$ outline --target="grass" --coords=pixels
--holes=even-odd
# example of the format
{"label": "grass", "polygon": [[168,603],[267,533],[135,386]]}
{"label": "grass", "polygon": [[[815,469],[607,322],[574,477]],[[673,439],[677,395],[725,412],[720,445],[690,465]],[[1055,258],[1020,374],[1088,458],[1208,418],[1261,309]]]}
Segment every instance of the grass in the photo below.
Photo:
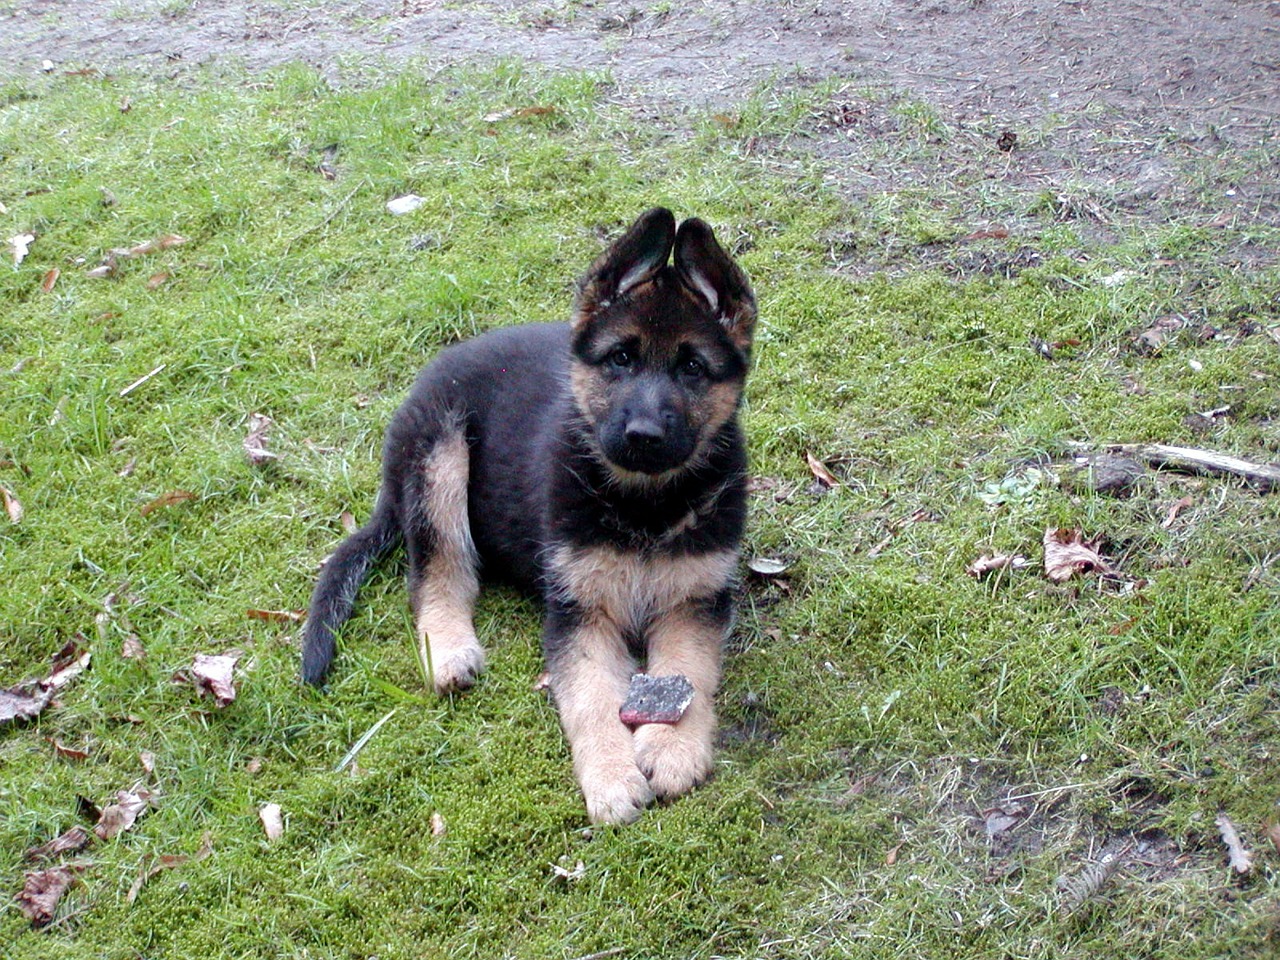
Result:
{"label": "grass", "polygon": [[[949,182],[881,190],[854,206],[789,132],[825,114],[831,89],[762,94],[732,116],[691,117],[691,132],[646,125],[607,103],[596,77],[539,75],[505,65],[425,76],[413,69],[342,90],[300,67],[261,76],[191,74],[174,82],[51,76],[0,90],[0,175],[4,236],[37,235],[23,264],[0,270],[0,481],[26,508],[20,524],[0,522],[0,686],[39,674],[64,641],[82,635],[94,662],[36,722],[0,729],[0,879],[13,894],[22,886],[23,851],[78,823],[77,794],[100,802],[140,781],[158,792],[157,806],[119,839],[94,845],[51,927],[35,932],[6,894],[0,933],[12,957],[951,957],[1263,957],[1276,948],[1280,861],[1263,828],[1278,818],[1280,513],[1276,500],[1228,479],[1151,474],[1128,500],[1078,490],[1064,479],[1069,442],[1165,440],[1275,461],[1280,280],[1274,267],[1246,270],[1226,254],[1239,243],[1275,248],[1278,232],[1262,223],[1127,225],[1104,245],[1077,234],[1058,200]],[[587,829],[552,706],[537,692],[539,612],[530,600],[499,590],[485,593],[477,617],[492,665],[477,691],[441,703],[422,693],[398,569],[391,564],[368,583],[326,695],[298,686],[295,625],[250,619],[247,610],[303,608],[319,561],[342,537],[341,512],[367,517],[377,487],[379,434],[417,368],[443,344],[501,324],[565,317],[573,279],[623,223],[658,202],[711,221],[754,279],[763,315],[745,416],[757,483],[746,552],[792,562],[781,579],[746,579],[720,706],[725,739],[714,781],[625,829]],[[1046,526],[1080,527],[1120,569],[1120,580],[1053,586],[1034,567],[975,582],[963,568],[986,549],[1038,554]],[[959,136],[922,105],[901,100],[902,138],[866,147],[928,170]],[[236,703],[220,710],[171,679],[196,653],[242,649]],[[1252,875],[1233,879],[1213,823],[1225,810],[1256,856]],[[189,242],[86,277],[109,250],[172,233]],[[972,204],[1031,226],[1007,238],[965,242]],[[252,467],[240,448],[251,412],[270,415],[275,462]],[[1170,312],[1188,321],[1155,357],[1132,350],[1131,337]],[[1070,910],[1062,889],[1115,850],[1122,865]],[[156,856],[196,853],[207,838],[213,853],[152,876],[130,904],[128,889]],[[806,451],[828,462],[844,485],[812,493]],[[268,843],[256,813],[268,801],[284,808],[285,837]],[[426,199],[411,215],[390,217],[384,202],[409,191]],[[176,489],[198,496],[144,514],[140,508]],[[394,707],[347,771],[333,768]],[[145,660],[120,655],[130,633],[146,647]],[[1013,477],[998,506],[977,495]],[[1206,428],[1187,415],[1228,405]],[[1064,481],[1024,482],[1032,466]]]}

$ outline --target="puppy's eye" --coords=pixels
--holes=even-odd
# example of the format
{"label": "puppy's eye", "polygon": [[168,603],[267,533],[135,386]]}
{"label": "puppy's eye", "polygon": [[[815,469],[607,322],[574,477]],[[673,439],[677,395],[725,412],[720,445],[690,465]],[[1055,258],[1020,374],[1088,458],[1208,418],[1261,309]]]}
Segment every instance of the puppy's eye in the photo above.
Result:
{"label": "puppy's eye", "polygon": [[702,362],[696,358],[688,358],[681,363],[679,367],[679,372],[685,376],[691,378],[701,378],[707,375],[707,368]]}
{"label": "puppy's eye", "polygon": [[628,369],[634,365],[634,358],[630,351],[620,347],[613,350],[606,358],[608,363],[612,366],[619,369]]}

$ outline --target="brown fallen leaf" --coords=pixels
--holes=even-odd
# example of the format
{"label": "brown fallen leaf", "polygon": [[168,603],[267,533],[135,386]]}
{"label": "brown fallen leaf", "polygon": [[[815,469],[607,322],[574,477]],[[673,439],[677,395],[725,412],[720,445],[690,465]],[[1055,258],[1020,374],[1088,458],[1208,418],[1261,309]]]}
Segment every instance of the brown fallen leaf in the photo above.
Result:
{"label": "brown fallen leaf", "polygon": [[1180,511],[1191,506],[1194,502],[1193,498],[1189,496],[1184,496],[1173,504],[1169,509],[1165,518],[1161,523],[1162,528],[1167,529],[1172,525]]}
{"label": "brown fallen leaf", "polygon": [[1030,563],[1024,556],[999,554],[993,555],[985,554],[966,566],[965,573],[978,579],[989,573],[999,570],[1014,569],[1021,569]]}
{"label": "brown fallen leaf", "polygon": [[447,831],[447,826],[443,816],[438,811],[434,811],[429,818],[430,832],[433,837],[442,837],[446,835]]}
{"label": "brown fallen leaf", "polygon": [[190,682],[202,693],[208,692],[214,696],[217,706],[224,707],[233,702],[237,696],[233,681],[234,667],[243,653],[237,649],[221,655],[196,654],[189,672],[183,671],[173,677],[176,682]]}
{"label": "brown fallen leaf", "polygon": [[1271,822],[1265,826],[1264,831],[1267,837],[1270,841],[1278,854],[1280,854],[1280,823],[1276,822]]}
{"label": "brown fallen leaf", "polygon": [[158,873],[178,867],[182,867],[182,864],[205,859],[212,851],[212,840],[209,833],[205,833],[204,840],[194,856],[183,854],[162,854],[144,864],[123,900],[129,904],[138,899],[138,893],[142,892],[143,885]]}
{"label": "brown fallen leaf", "polygon": [[1056,583],[1062,583],[1074,576],[1090,573],[1109,573],[1112,567],[1096,551],[1095,544],[1085,541],[1081,531],[1055,528],[1050,527],[1044,533],[1044,568],[1049,579]]}
{"label": "brown fallen leaf", "polygon": [[345,533],[350,534],[355,532],[358,528],[358,524],[353,515],[350,511],[343,511],[340,515],[340,523]]}
{"label": "brown fallen leaf", "polygon": [[256,775],[261,772],[264,762],[264,758],[260,757],[253,757],[245,765],[246,772],[252,775]]}
{"label": "brown fallen leaf", "polygon": [[137,258],[187,243],[188,239],[176,234],[167,234],[145,242],[140,243],[128,248],[115,248],[110,253],[116,257],[123,258]]}
{"label": "brown fallen leaf", "polygon": [[149,751],[141,751],[139,754],[139,760],[144,772],[149,775],[153,773],[155,768],[155,754]]}
{"label": "brown fallen leaf", "polygon": [[830,489],[840,485],[839,481],[826,465],[811,453],[806,451],[806,461],[816,481],[825,488]]}
{"label": "brown fallen leaf", "polygon": [[41,860],[51,860],[68,853],[76,853],[88,846],[92,839],[92,835],[85,827],[77,825],[43,844],[29,849],[25,852],[25,858],[30,861]]}
{"label": "brown fallen leaf", "polygon": [[81,865],[69,864],[40,871],[27,872],[24,876],[24,886],[17,898],[19,908],[36,927],[45,926],[53,920],[59,902],[67,890],[76,882],[78,874],[85,868]]}
{"label": "brown fallen leaf", "polygon": [[122,790],[117,792],[117,802],[102,808],[99,820],[94,829],[95,834],[102,840],[110,839],[125,831],[130,830],[136,821],[150,806],[154,794],[144,789],[139,789],[133,792]]}
{"label": "brown fallen leaf", "polygon": [[88,751],[83,749],[68,747],[56,739],[51,737],[43,738],[53,747],[56,754],[61,757],[72,760],[86,760],[90,755]]}
{"label": "brown fallen leaf", "polygon": [[890,849],[885,856],[885,866],[893,866],[897,863],[898,856],[902,848],[905,844],[904,840]]}
{"label": "brown fallen leaf", "polygon": [[146,289],[154,291],[164,284],[169,280],[171,275],[167,272],[161,271],[150,276],[145,284]]}
{"label": "brown fallen leaf", "polygon": [[157,509],[184,502],[198,499],[198,495],[194,492],[183,490],[175,490],[164,494],[141,507],[140,512],[144,517]]}
{"label": "brown fallen leaf", "polygon": [[284,825],[282,815],[282,810],[279,804],[273,803],[265,803],[258,809],[259,817],[268,840],[273,842],[282,838],[284,831]]}
{"label": "brown fallen leaf", "polygon": [[306,618],[306,610],[274,610],[250,609],[246,611],[248,618],[271,622],[300,622]]}
{"label": "brown fallen leaf", "polygon": [[129,633],[124,638],[122,642],[121,656],[125,659],[141,659],[145,658],[145,650],[138,636],[133,633]]}
{"label": "brown fallen leaf", "polygon": [[191,858],[186,855],[178,854],[164,854],[145,862],[126,895],[126,902],[130,904],[134,903],[146,882],[165,870],[174,868],[188,862]]}
{"label": "brown fallen leaf", "polygon": [[5,511],[11,523],[17,524],[22,521],[24,514],[24,509],[22,505],[15,495],[6,487],[0,484],[0,497],[3,501]]}
{"label": "brown fallen leaf", "polygon": [[42,293],[48,294],[52,291],[60,276],[60,269],[55,267],[49,270],[44,276],[40,288]]}
{"label": "brown fallen leaf", "polygon": [[271,418],[259,413],[250,413],[248,420],[249,431],[243,442],[243,448],[250,463],[254,465],[260,465],[270,460],[277,459],[279,455],[266,449],[266,436],[273,423]]}
{"label": "brown fallen leaf", "polygon": [[145,862],[142,869],[127,893],[126,902],[132,904],[136,899],[144,883],[164,870],[172,868],[187,862],[189,858],[185,855],[162,855]]}

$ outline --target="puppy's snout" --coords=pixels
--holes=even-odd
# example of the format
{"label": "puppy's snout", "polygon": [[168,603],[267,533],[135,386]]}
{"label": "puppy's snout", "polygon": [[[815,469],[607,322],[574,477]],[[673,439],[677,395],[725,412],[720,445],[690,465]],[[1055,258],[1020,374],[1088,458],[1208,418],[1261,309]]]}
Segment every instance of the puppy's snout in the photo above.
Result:
{"label": "puppy's snout", "polygon": [[637,446],[653,446],[659,444],[664,440],[666,433],[664,426],[658,418],[652,416],[640,415],[628,419],[624,431],[627,442]]}

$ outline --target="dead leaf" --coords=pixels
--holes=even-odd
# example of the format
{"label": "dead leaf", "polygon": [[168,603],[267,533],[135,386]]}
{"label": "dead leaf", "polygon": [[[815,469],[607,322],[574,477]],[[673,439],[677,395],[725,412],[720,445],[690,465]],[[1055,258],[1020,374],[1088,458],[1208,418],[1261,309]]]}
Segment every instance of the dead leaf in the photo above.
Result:
{"label": "dead leaf", "polygon": [[1167,529],[1171,527],[1177,516],[1180,511],[1193,505],[1194,501],[1192,497],[1188,496],[1184,496],[1176,502],[1170,507],[1166,516],[1161,525],[1162,528]]}
{"label": "dead leaf", "polygon": [[259,817],[266,835],[269,841],[275,841],[282,838],[284,831],[284,825],[282,815],[282,810],[279,804],[273,803],[265,803],[259,809]]}
{"label": "dead leaf", "polygon": [[153,773],[155,768],[155,754],[149,751],[141,751],[139,754],[139,760],[144,772],[149,775]]}
{"label": "dead leaf", "polygon": [[257,775],[261,771],[264,761],[263,757],[253,757],[245,765],[245,771],[251,775]]}
{"label": "dead leaf", "polygon": [[52,691],[35,690],[30,692],[20,687],[0,690],[0,723],[31,719],[39,715],[52,699]]}
{"label": "dead leaf", "polygon": [[1062,583],[1074,576],[1090,573],[1109,573],[1112,567],[1096,552],[1095,543],[1085,542],[1081,531],[1055,528],[1050,527],[1044,533],[1044,565],[1046,574],[1054,583]]}
{"label": "dead leaf", "polygon": [[74,760],[87,760],[90,754],[87,750],[76,748],[68,747],[56,739],[47,736],[45,740],[52,745],[56,754],[64,758]]}
{"label": "dead leaf", "polygon": [[136,458],[130,458],[117,473],[117,476],[123,478],[127,478],[131,476],[135,470],[137,461]]}
{"label": "dead leaf", "polygon": [[29,253],[30,245],[35,241],[35,235],[31,233],[21,233],[10,237],[8,241],[12,249],[13,262],[15,266],[20,265]]}
{"label": "dead leaf", "polygon": [[132,828],[138,817],[144,813],[149,806],[153,795],[150,791],[139,789],[135,792],[121,790],[117,792],[117,802],[103,808],[98,822],[94,829],[95,834],[101,839],[106,840]]}
{"label": "dead leaf", "polygon": [[271,622],[300,622],[306,618],[306,610],[276,610],[248,609],[247,614],[248,618]]}
{"label": "dead leaf", "polygon": [[114,248],[109,251],[109,256],[115,258],[131,259],[145,256],[187,243],[188,239],[176,234],[168,234],[143,242],[127,248]]}
{"label": "dead leaf", "polygon": [[163,854],[146,863],[131,886],[126,896],[126,902],[130,904],[134,903],[144,884],[159,873],[183,864],[189,861],[190,857],[180,854]]}
{"label": "dead leaf", "polygon": [[434,811],[430,817],[430,832],[433,837],[443,837],[447,831],[446,823],[443,817],[438,811]]}
{"label": "dead leaf", "polygon": [[141,507],[140,511],[141,515],[146,516],[157,509],[184,502],[198,499],[198,495],[194,492],[183,490],[175,490],[164,494]]}
{"label": "dead leaf", "polygon": [[5,511],[11,523],[17,524],[21,522],[24,516],[24,509],[22,505],[15,495],[7,488],[0,484],[0,497],[3,501]]}
{"label": "dead leaf", "polygon": [[340,523],[345,533],[350,534],[354,533],[358,529],[358,525],[353,515],[350,511],[343,511],[340,515]]}
{"label": "dead leaf", "polygon": [[162,271],[152,275],[146,282],[145,286],[147,290],[153,291],[157,289],[169,280],[171,275],[167,272]]}
{"label": "dead leaf", "polygon": [[126,659],[143,659],[145,656],[145,651],[139,637],[133,633],[129,633],[123,638],[122,645],[121,656]]}
{"label": "dead leaf", "polygon": [[965,572],[970,576],[980,578],[993,571],[1010,569],[1017,570],[1029,565],[1029,561],[1021,555],[985,554],[966,566]]}
{"label": "dead leaf", "polygon": [[233,702],[236,696],[233,680],[234,667],[243,653],[237,649],[222,655],[196,654],[189,674],[181,672],[173,678],[178,682],[191,682],[201,693],[208,692],[213,694],[217,706],[224,707]]}
{"label": "dead leaf", "polygon": [[959,242],[968,242],[989,239],[1007,239],[1010,235],[1008,229],[1003,227],[992,228],[976,230],[961,238]]}
{"label": "dead leaf", "polygon": [[809,467],[816,481],[825,488],[830,489],[840,485],[839,481],[826,465],[811,453],[806,451],[806,459]]}
{"label": "dead leaf", "polygon": [[1265,827],[1265,834],[1272,844],[1278,854],[1280,854],[1280,823],[1272,822]]}
{"label": "dead leaf", "polygon": [[1228,851],[1230,867],[1238,874],[1242,876],[1249,873],[1253,868],[1252,858],[1239,837],[1234,825],[1225,812],[1220,812],[1215,820],[1223,841]]}
{"label": "dead leaf", "polygon": [[905,844],[905,840],[897,844],[886,853],[885,858],[885,866],[893,866],[897,863],[898,856],[902,848]]}
{"label": "dead leaf", "polygon": [[99,279],[108,278],[114,276],[117,271],[117,262],[114,256],[109,255],[100,264],[86,271],[86,277],[90,279]]}
{"label": "dead leaf", "polygon": [[266,436],[273,422],[271,418],[258,413],[251,413],[248,419],[249,431],[243,442],[244,451],[250,463],[254,465],[260,465],[270,460],[277,459],[279,455],[266,449]]}
{"label": "dead leaf", "polygon": [[42,689],[55,691],[63,687],[88,667],[91,661],[91,652],[82,648],[79,641],[85,639],[78,634],[77,637],[70,640],[53,656],[51,663],[51,675],[38,682]]}
{"label": "dead leaf", "polygon": [[41,871],[27,872],[24,876],[24,886],[17,898],[18,906],[35,927],[45,926],[53,920],[59,902],[65,893],[76,880],[78,875],[84,868],[79,865],[65,865]]}
{"label": "dead leaf", "polygon": [[30,861],[41,860],[51,860],[68,853],[76,853],[88,846],[93,837],[85,827],[77,825],[54,838],[39,846],[28,849],[25,853],[25,858]]}
{"label": "dead leaf", "polygon": [[42,293],[47,294],[51,292],[60,276],[60,269],[55,267],[51,269],[45,274],[40,287]]}

